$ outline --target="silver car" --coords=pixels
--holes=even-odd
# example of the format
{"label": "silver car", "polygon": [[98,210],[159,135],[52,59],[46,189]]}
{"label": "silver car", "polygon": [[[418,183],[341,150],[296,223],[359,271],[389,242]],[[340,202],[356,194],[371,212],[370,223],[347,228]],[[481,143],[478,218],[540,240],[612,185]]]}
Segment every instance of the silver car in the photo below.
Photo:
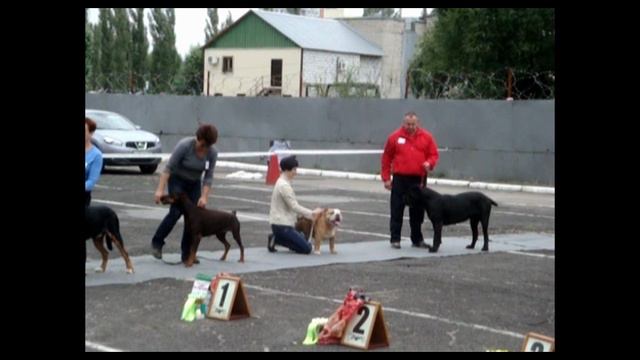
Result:
{"label": "silver car", "polygon": [[[104,165],[121,166],[139,166],[142,173],[147,174],[154,173],[162,159],[160,156],[156,157],[141,157],[136,155],[143,154],[152,154],[161,153],[162,150],[160,140],[156,135],[150,132],[142,130],[123,115],[109,111],[85,109],[85,116],[95,121],[97,125],[97,129],[93,135],[92,142],[104,155]],[[118,156],[111,158],[108,154],[118,154]]]}

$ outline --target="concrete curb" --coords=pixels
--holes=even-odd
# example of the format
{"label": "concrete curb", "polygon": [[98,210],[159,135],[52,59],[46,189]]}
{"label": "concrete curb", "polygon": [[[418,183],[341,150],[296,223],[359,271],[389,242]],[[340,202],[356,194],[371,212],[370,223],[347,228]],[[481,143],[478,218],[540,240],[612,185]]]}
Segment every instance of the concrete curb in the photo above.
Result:
{"label": "concrete curb", "polygon": [[[430,185],[437,185],[463,187],[467,187],[472,189],[517,192],[523,192],[555,195],[555,188],[551,187],[531,186],[495,183],[479,182],[475,182],[460,180],[456,180],[437,178],[428,178],[427,183]],[[309,175],[339,178],[378,181],[382,181],[380,175],[372,174],[314,169],[298,168],[298,173],[302,175]],[[250,170],[263,172],[267,172],[267,166],[228,161],[217,161],[216,166],[245,170]]]}

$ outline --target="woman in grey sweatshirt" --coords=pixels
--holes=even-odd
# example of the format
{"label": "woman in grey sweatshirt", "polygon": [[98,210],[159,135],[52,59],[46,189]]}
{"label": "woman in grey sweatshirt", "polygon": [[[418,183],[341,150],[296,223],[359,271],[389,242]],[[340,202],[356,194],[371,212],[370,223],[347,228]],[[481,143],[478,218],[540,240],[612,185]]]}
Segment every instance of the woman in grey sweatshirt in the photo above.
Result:
{"label": "woman in grey sweatshirt", "polygon": [[[195,137],[185,138],[178,142],[162,174],[154,196],[156,204],[160,204],[160,198],[164,195],[165,189],[168,183],[168,192],[172,194],[184,192],[195,205],[204,208],[207,203],[207,198],[211,188],[214,170],[218,154],[217,150],[213,145],[217,142],[218,132],[214,125],[204,124],[199,127]],[[152,240],[152,255],[158,259],[162,259],[162,249],[166,238],[182,215],[182,211],[172,203],[168,213],[160,224]],[[183,232],[181,244],[182,262],[189,258],[191,238],[188,230],[185,225]]]}

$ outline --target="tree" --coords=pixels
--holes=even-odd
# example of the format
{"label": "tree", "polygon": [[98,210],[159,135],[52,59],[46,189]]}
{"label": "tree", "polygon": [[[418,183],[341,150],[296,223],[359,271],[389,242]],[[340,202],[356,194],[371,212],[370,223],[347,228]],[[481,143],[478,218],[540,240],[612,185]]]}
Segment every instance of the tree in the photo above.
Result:
{"label": "tree", "polygon": [[179,78],[180,79],[177,91],[178,94],[187,95],[200,95],[203,90],[204,64],[204,54],[202,49],[199,45],[191,48],[182,65]]}
{"label": "tree", "polygon": [[88,24],[89,32],[91,38],[90,59],[90,70],[88,82],[88,85],[86,85],[86,89],[96,90],[100,88],[99,78],[100,70],[100,48],[99,44],[100,36],[100,29],[98,24]]}
{"label": "tree", "polygon": [[230,12],[228,12],[228,15],[224,23],[222,24],[220,32],[221,31],[225,29],[231,25],[233,24],[233,20]]}
{"label": "tree", "polygon": [[112,82],[113,90],[120,92],[126,92],[130,89],[131,77],[131,59],[132,45],[131,26],[126,8],[116,8],[112,10],[114,15],[113,20],[114,31],[113,62],[113,71]]}
{"label": "tree", "polygon": [[379,16],[385,18],[399,17],[399,13],[396,13],[394,8],[364,8],[363,16],[365,17],[370,16]]}
{"label": "tree", "polygon": [[85,7],[85,90],[91,89],[90,80],[91,75],[92,71],[91,69],[92,63],[92,36],[93,38],[91,25],[88,23],[87,16],[87,10]]}
{"label": "tree", "polygon": [[153,49],[151,55],[150,84],[152,93],[171,93],[174,89],[174,82],[181,63],[181,59],[175,48],[175,34],[174,30],[175,24],[175,10],[171,8],[164,10],[157,8],[153,8],[149,17],[150,30],[153,41]]}
{"label": "tree", "polygon": [[113,16],[110,9],[104,8],[100,8],[98,26],[99,30],[98,34],[99,60],[98,86],[108,92],[112,90],[111,79],[113,75],[113,52],[114,34],[112,22]]}
{"label": "tree", "polygon": [[148,47],[149,46],[146,31],[146,27],[144,23],[144,8],[139,8],[137,9],[131,9],[129,13],[133,22],[132,27],[132,48],[131,59],[132,81],[131,91],[135,93],[136,92],[144,89],[148,66],[147,67]]}
{"label": "tree", "polygon": [[218,8],[208,8],[207,11],[208,18],[207,18],[205,30],[205,44],[213,37],[218,34],[219,30],[218,29]]}
{"label": "tree", "polygon": [[419,18],[420,20],[424,20],[426,19],[428,15],[427,8],[423,8],[421,15]]}
{"label": "tree", "polygon": [[436,93],[457,91],[460,97],[506,98],[505,82],[510,71],[520,72],[515,88],[528,89],[526,93],[519,94],[519,98],[536,98],[548,96],[549,89],[553,89],[553,77],[547,77],[531,79],[531,73],[554,72],[555,42],[554,9],[465,9],[451,8],[449,9],[435,9],[438,20],[432,32],[427,32],[420,43],[419,49],[410,66],[411,87],[414,94],[431,96]]}

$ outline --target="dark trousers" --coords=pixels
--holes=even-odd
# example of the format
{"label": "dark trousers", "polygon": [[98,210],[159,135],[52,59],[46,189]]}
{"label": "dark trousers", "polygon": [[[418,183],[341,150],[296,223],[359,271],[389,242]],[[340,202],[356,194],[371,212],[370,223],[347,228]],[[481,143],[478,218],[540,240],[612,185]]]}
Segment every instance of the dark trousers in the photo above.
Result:
{"label": "dark trousers", "polygon": [[311,244],[305,239],[303,234],[295,230],[293,226],[278,225],[272,224],[271,226],[274,237],[275,244],[286,247],[293,251],[297,253],[308,254],[311,252],[312,248]]}
{"label": "dark trousers", "polygon": [[[414,185],[423,185],[424,181],[420,176],[393,175],[390,203],[390,242],[400,242],[402,225],[405,206],[404,195],[409,188]],[[409,208],[409,220],[411,231],[411,240],[414,245],[424,241],[421,229],[421,225],[424,219],[424,210],[418,207]]]}
{"label": "dark trousers", "polygon": [[[170,207],[169,212],[164,218],[160,224],[152,240],[152,246],[155,248],[162,248],[165,243],[165,239],[173,229],[175,225],[183,214],[182,210],[177,205],[173,204]],[[201,181],[191,181],[171,175],[168,181],[168,190],[169,194],[184,192],[191,201],[196,205],[201,193]],[[182,233],[181,248],[182,260],[184,261],[189,257],[191,241],[191,235],[189,229],[185,226]]]}

